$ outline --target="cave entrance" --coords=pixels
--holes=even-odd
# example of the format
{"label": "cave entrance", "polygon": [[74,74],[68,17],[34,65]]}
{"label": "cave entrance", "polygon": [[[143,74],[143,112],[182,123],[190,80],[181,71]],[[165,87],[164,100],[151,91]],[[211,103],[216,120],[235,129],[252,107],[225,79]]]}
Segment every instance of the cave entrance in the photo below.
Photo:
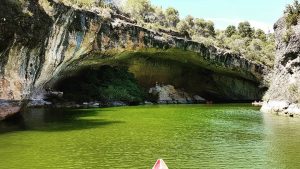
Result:
{"label": "cave entrance", "polygon": [[126,64],[112,65],[105,65],[93,67],[87,67],[73,74],[60,79],[53,86],[54,90],[60,91],[64,92],[63,101],[66,101],[79,103],[96,101],[105,104],[117,101],[121,101],[130,105],[136,105],[146,101],[155,102],[155,97],[149,95],[149,89],[158,84],[161,85],[171,85],[178,89],[187,93],[193,98],[195,96],[199,96],[209,101],[224,103],[233,102],[250,102],[256,100],[260,100],[261,94],[256,83],[239,78],[218,74],[206,69],[170,62],[157,62],[152,60],[139,58],[131,60],[131,62]]}
{"label": "cave entrance", "polygon": [[87,67],[81,70],[74,74],[65,77],[57,81],[53,87],[55,90],[63,92],[63,101],[80,103],[87,102],[100,102],[104,104],[108,104],[110,102],[121,101],[127,104],[131,105],[137,104],[143,101],[145,96],[145,92],[143,88],[138,85],[137,81],[132,73],[128,72],[128,68],[121,66],[117,67],[113,66],[106,65],[98,67]]}

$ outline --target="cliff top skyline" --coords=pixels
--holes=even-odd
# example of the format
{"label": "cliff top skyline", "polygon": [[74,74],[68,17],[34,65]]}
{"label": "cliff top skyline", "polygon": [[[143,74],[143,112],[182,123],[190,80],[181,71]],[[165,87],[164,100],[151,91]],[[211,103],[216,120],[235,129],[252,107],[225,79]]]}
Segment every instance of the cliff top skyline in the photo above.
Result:
{"label": "cliff top skyline", "polygon": [[180,17],[183,18],[188,15],[193,15],[191,16],[202,18],[213,21],[217,29],[225,29],[229,25],[233,25],[237,26],[241,22],[246,20],[250,22],[252,26],[256,28],[260,28],[266,32],[273,32],[273,24],[283,15],[283,11],[287,4],[291,4],[294,0],[277,0],[273,1],[269,0],[212,0],[188,0],[184,1],[180,0],[151,0],[151,4],[164,8],[173,7],[180,12]]}

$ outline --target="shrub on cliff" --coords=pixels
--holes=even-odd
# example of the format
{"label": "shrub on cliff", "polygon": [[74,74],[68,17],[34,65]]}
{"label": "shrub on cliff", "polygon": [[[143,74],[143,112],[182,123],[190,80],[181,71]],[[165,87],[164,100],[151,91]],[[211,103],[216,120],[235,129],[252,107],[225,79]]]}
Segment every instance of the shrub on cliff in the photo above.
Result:
{"label": "shrub on cliff", "polygon": [[190,26],[188,24],[185,20],[181,20],[177,25],[177,30],[182,33],[187,32],[190,30]]}
{"label": "shrub on cliff", "polygon": [[231,37],[232,35],[236,34],[237,31],[235,26],[233,25],[231,25],[226,28],[225,33],[227,37]]}
{"label": "shrub on cliff", "polygon": [[254,29],[253,29],[248,21],[243,22],[239,23],[238,28],[238,32],[240,36],[244,38],[245,37],[249,37],[249,38],[253,37],[254,31]]}
{"label": "shrub on cliff", "polygon": [[[133,0],[128,0],[124,10],[128,12],[136,20],[145,27],[154,30],[159,31],[163,29],[173,32],[177,31],[188,36],[183,37],[191,37],[195,41],[203,43],[207,46],[211,46],[212,45],[228,49],[251,60],[271,66],[273,65],[275,53],[275,42],[272,34],[266,34],[263,30],[259,29],[255,30],[248,21],[239,23],[238,28],[232,25],[228,26],[225,30],[215,30],[214,23],[200,18],[195,18],[190,15],[179,21],[179,12],[173,8],[169,8],[165,10],[160,7],[156,7],[151,5],[150,1],[142,0],[143,1]],[[125,8],[132,8],[134,5],[139,12],[135,12]],[[150,14],[152,19],[146,18]],[[144,6],[140,4],[147,4]],[[152,7],[146,7],[150,5]],[[140,12],[143,14],[138,14]],[[152,9],[154,10],[147,10]]]}
{"label": "shrub on cliff", "polygon": [[282,37],[285,43],[288,43],[291,37],[294,33],[293,29],[291,27],[298,24],[298,21],[300,17],[300,5],[298,1],[299,0],[294,0],[294,3],[292,4],[287,5],[287,6],[284,12],[285,15],[286,27],[287,30],[286,31],[283,35],[283,37]]}
{"label": "shrub on cliff", "polygon": [[294,0],[294,3],[292,4],[287,5],[287,6],[284,12],[286,16],[285,16],[287,27],[287,28],[291,28],[290,27],[297,24],[298,22],[299,17],[300,13],[300,5],[298,1],[299,0]]}
{"label": "shrub on cliff", "polygon": [[166,9],[165,14],[167,22],[167,26],[176,28],[177,25],[180,20],[179,17],[179,12],[175,9],[171,7],[170,7]]}
{"label": "shrub on cliff", "polygon": [[203,19],[196,18],[194,22],[194,27],[192,28],[195,32],[194,31],[194,35],[206,37],[213,37],[215,36],[215,32],[214,23],[211,21],[207,21]]}
{"label": "shrub on cliff", "polygon": [[249,59],[256,62],[262,63],[269,66],[273,66],[275,53],[275,42],[274,35],[272,34],[266,34],[261,30],[256,30],[254,36],[252,37],[243,37],[237,32],[234,33],[230,36],[228,36],[228,28],[227,31],[217,31],[216,34],[216,45],[222,48],[230,49],[231,51],[235,53],[240,54]]}
{"label": "shrub on cliff", "polygon": [[151,15],[155,12],[154,9],[150,3],[150,1],[148,0],[127,0],[124,6],[123,10],[127,13],[128,13],[135,19],[140,23],[142,23],[146,21],[146,20],[150,20]]}
{"label": "shrub on cliff", "polygon": [[254,37],[263,41],[266,41],[267,40],[267,36],[265,32],[262,30],[261,29],[257,29],[256,31],[255,29]]}

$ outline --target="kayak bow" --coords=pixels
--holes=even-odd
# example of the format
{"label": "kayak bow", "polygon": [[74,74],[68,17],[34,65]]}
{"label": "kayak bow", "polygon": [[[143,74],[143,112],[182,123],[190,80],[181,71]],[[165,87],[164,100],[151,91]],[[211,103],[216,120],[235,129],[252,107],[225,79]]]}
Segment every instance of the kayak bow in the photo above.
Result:
{"label": "kayak bow", "polygon": [[168,169],[167,165],[165,163],[162,159],[158,159],[152,169]]}

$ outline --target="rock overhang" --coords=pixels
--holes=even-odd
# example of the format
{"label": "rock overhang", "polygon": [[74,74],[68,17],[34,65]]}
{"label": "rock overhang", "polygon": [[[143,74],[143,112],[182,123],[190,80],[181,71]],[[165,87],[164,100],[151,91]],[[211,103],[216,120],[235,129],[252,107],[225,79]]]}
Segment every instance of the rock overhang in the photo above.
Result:
{"label": "rock overhang", "polygon": [[[135,58],[144,56],[156,59],[166,59],[171,61],[195,65],[207,70],[220,74],[257,84],[261,81],[263,72],[267,67],[261,64],[255,63],[237,54],[234,54],[227,50],[218,48],[213,46],[206,46],[202,43],[193,41],[180,37],[176,37],[168,34],[147,29],[137,25],[129,19],[109,9],[85,9],[74,6],[69,6],[54,0],[29,0],[27,4],[11,4],[11,1],[5,0],[0,2],[6,10],[0,13],[0,18],[7,18],[17,12],[19,16],[10,22],[1,20],[1,39],[8,44],[1,47],[0,74],[1,79],[0,98],[8,100],[33,98],[40,97],[48,83],[60,77],[66,70],[79,69],[80,62],[88,63],[87,65],[97,64],[101,65],[101,59],[97,58],[95,62],[90,62],[95,55],[101,58],[108,57],[111,63],[114,59],[121,60],[124,55]],[[7,10],[10,5],[17,7],[15,11]],[[22,34],[21,29],[28,33]]]}

